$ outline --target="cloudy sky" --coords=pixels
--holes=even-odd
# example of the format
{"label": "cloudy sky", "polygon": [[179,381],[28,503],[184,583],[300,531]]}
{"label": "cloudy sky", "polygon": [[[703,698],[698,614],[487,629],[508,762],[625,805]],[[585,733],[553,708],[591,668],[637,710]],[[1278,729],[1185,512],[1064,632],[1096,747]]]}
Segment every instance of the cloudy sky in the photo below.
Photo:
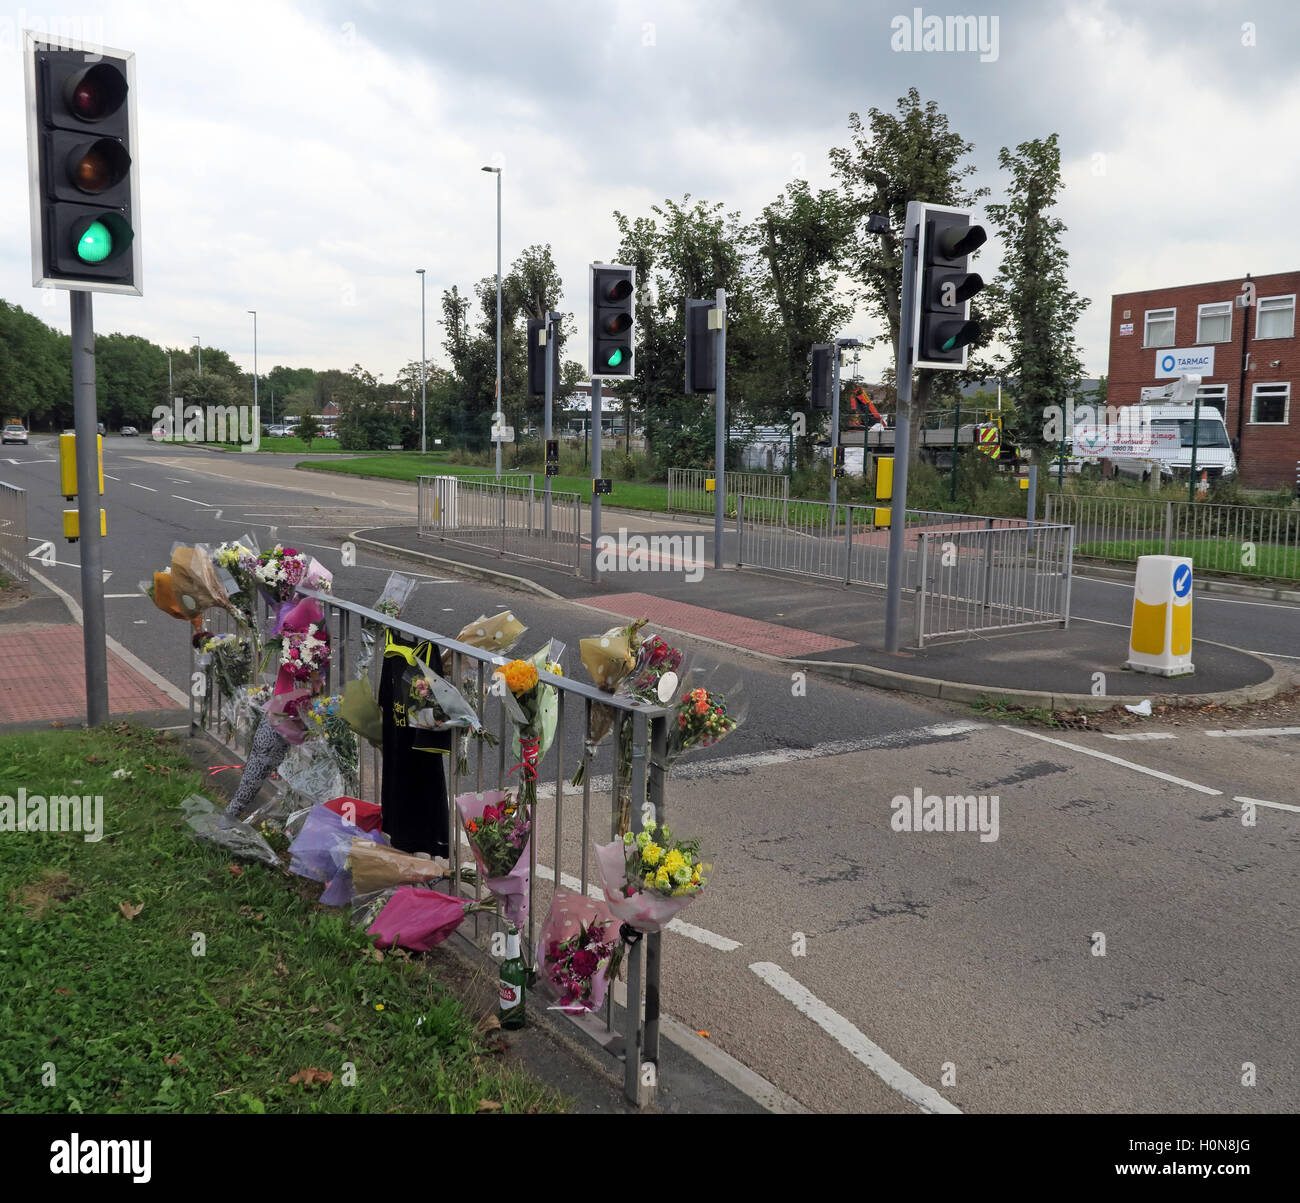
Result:
{"label": "cloudy sky", "polygon": [[[665,196],[721,200],[750,219],[796,175],[829,187],[828,147],[847,144],[847,114],[893,106],[912,84],[947,113],[954,129],[973,143],[978,182],[1003,199],[997,150],[1057,131],[1062,148],[1072,286],[1093,302],[1079,329],[1089,376],[1105,371],[1109,295],[1118,291],[1295,269],[1300,261],[1292,212],[1300,181],[1294,131],[1300,126],[1300,7],[1291,0],[1031,0],[988,7],[946,1],[920,8],[865,0],[418,0],[255,1],[31,0],[27,7],[0,6],[0,296],[67,329],[66,294],[31,289],[21,29],[70,34],[137,53],[145,297],[96,296],[96,328],[144,335],[166,345],[220,345],[252,369],[252,318],[259,311],[259,366],[368,367],[389,379],[420,351],[420,267],[427,268],[429,357],[442,359],[439,292],[455,282],[464,288],[495,270],[495,185],[481,165],[504,167],[504,261],[531,243],[551,242],[583,340],[587,263],[612,257],[617,241],[612,210],[640,215]],[[985,52],[895,50],[916,17],[971,13],[984,19]],[[996,268],[996,246],[982,258],[986,279]],[[852,336],[875,333],[862,315]]]}

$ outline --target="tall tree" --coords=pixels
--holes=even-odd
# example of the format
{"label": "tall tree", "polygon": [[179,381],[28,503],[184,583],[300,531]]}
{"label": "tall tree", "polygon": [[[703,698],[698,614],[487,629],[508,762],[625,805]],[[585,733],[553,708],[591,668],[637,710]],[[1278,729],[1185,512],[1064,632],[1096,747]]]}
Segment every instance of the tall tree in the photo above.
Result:
{"label": "tall tree", "polygon": [[[988,194],[988,188],[971,188],[965,181],[976,169],[965,160],[974,146],[949,128],[949,121],[933,100],[922,103],[918,89],[912,88],[898,102],[897,114],[871,108],[865,124],[856,112],[849,115],[851,146],[829,151],[833,171],[843,186],[856,225],[849,245],[846,267],[858,285],[869,312],[883,323],[886,331],[864,342],[870,347],[887,340],[896,360],[900,327],[899,310],[906,211],[909,200],[966,208]],[[933,395],[950,389],[957,382],[948,380],[936,391],[934,377],[955,374],[923,369],[917,373],[910,416],[914,419],[925,413]],[[880,235],[867,230],[867,220],[873,212],[885,215],[889,228]],[[912,457],[918,453],[917,422],[913,421]]]}
{"label": "tall tree", "polygon": [[999,152],[999,167],[1011,173],[1007,202],[986,207],[1005,245],[1003,260],[990,294],[1007,351],[1000,366],[1022,416],[1017,434],[1021,444],[1040,449],[1046,445],[1044,407],[1055,406],[1063,413],[1082,373],[1076,331],[1077,321],[1090,302],[1070,289],[1067,282],[1068,255],[1060,241],[1066,227],[1060,219],[1049,214],[1062,188],[1058,137],[1054,132],[1049,137],[1022,142],[1013,153],[1005,146]]}

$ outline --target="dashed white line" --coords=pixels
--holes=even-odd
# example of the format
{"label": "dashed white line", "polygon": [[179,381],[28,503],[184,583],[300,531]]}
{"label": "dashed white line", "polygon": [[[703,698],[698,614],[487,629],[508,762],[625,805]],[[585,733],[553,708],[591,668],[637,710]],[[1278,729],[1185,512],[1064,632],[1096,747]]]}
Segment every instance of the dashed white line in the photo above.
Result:
{"label": "dashed white line", "polygon": [[1035,732],[1004,724],[1002,729],[1040,740],[1086,755],[1106,761],[1137,772],[1212,796],[1222,796],[1222,791],[1198,784],[1106,753]]}
{"label": "dashed white line", "polygon": [[960,1109],[912,1074],[875,1044],[850,1022],[819,999],[781,968],[773,963],[759,962],[748,966],[756,975],[794,1005],[796,1009],[814,1022],[888,1086],[925,1113],[961,1114]]}
{"label": "dashed white line", "polygon": [[1278,727],[1271,728],[1206,730],[1203,734],[1210,737],[1240,737],[1300,735],[1300,727]]}
{"label": "dashed white line", "polygon": [[1105,738],[1122,741],[1144,741],[1177,739],[1177,735],[1166,733],[1139,733],[1119,734],[1103,733]]}
{"label": "dashed white line", "polygon": [[120,478],[107,473],[105,473],[105,478],[116,482],[120,482]]}
{"label": "dashed white line", "polygon": [[204,502],[179,495],[174,495],[173,493],[172,497],[189,503],[205,507],[210,507],[211,503]]}
{"label": "dashed white line", "polygon": [[134,482],[129,482],[132,487],[136,487],[148,491],[156,493],[159,490]]}
{"label": "dashed white line", "polygon": [[1234,796],[1234,801],[1241,802],[1283,810],[1300,813],[1300,806],[1274,802],[1241,796]]}

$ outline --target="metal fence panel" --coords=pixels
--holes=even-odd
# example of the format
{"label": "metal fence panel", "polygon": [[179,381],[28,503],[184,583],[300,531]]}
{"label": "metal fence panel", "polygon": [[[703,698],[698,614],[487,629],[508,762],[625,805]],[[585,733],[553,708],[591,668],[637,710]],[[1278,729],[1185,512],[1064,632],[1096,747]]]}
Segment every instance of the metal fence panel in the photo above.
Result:
{"label": "metal fence panel", "polygon": [[[715,476],[712,472],[701,469],[669,468],[668,512],[714,513],[715,493],[706,487],[706,482]],[[739,494],[782,502],[789,499],[789,476],[765,473],[732,472],[725,473],[726,509],[729,513],[735,508]]]}
{"label": "metal fence panel", "polygon": [[546,530],[544,494],[535,490],[530,474],[527,485],[503,483],[492,477],[419,476],[417,483],[418,536],[455,543],[504,556],[511,556],[553,564],[580,575],[583,540],[583,504],[580,494],[551,491],[551,529]]}
{"label": "metal fence panel", "polygon": [[1190,556],[1196,569],[1245,577],[1300,580],[1300,509],[1240,506],[1213,503],[1050,493],[1045,500],[1048,520],[1076,527],[1076,550],[1079,555],[1118,562],[1135,562],[1140,555],[1163,554]]}
{"label": "metal fence panel", "polygon": [[18,583],[25,583],[30,580],[27,559],[28,545],[27,495],[24,489],[0,481],[0,564]]}

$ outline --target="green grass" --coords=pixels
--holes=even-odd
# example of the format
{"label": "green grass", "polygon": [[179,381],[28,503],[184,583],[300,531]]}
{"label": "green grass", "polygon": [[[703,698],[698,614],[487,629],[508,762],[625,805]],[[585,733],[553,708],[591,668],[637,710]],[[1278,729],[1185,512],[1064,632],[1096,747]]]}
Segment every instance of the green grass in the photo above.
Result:
{"label": "green grass", "polygon": [[[0,1009],[0,1111],[28,1113],[473,1112],[485,1101],[509,1112],[559,1111],[562,1102],[541,1085],[502,1064],[459,1001],[439,985],[429,964],[397,953],[381,959],[343,913],[311,902],[321,887],[262,865],[234,862],[228,854],[188,839],[177,804],[204,784],[176,739],[124,724],[89,732],[60,731],[0,737],[0,795],[86,793],[104,795],[103,838],[96,844],[75,833],[0,833]],[[307,1068],[333,1074],[330,1082],[308,1085],[289,1079]],[[355,1086],[343,1084],[346,1062],[355,1066]],[[194,956],[195,933],[203,933],[204,955]],[[127,780],[112,779],[117,767],[132,773]]]}
{"label": "green grass", "polygon": [[[1254,543],[1254,565],[1243,564],[1244,546],[1240,540],[1212,539],[1172,541],[1169,554],[1191,558],[1196,569],[1231,573],[1270,579],[1300,580],[1300,549],[1265,543]],[[1163,537],[1143,540],[1097,541],[1080,544],[1076,549],[1076,555],[1133,562],[1141,555],[1166,554]]]}
{"label": "green grass", "polygon": [[[421,456],[417,454],[406,453],[401,455],[387,454],[335,462],[303,462],[296,466],[307,469],[411,481],[422,475],[490,475],[493,470],[482,466],[450,463],[437,455]],[[667,486],[614,480],[612,493],[601,498],[606,503],[625,508],[658,511],[665,510],[667,503]],[[591,477],[562,475],[551,478],[553,490],[577,493],[586,500],[590,499]],[[540,490],[544,477],[540,469],[523,468],[518,471],[531,472],[535,478],[535,486]]]}
{"label": "green grass", "polygon": [[[270,453],[318,454],[323,453],[352,455],[365,454],[354,451],[344,451],[335,439],[315,438],[309,448],[305,440],[295,437],[276,437],[262,436],[258,451]],[[219,450],[240,450],[243,444],[231,443],[203,443],[202,446]]]}

